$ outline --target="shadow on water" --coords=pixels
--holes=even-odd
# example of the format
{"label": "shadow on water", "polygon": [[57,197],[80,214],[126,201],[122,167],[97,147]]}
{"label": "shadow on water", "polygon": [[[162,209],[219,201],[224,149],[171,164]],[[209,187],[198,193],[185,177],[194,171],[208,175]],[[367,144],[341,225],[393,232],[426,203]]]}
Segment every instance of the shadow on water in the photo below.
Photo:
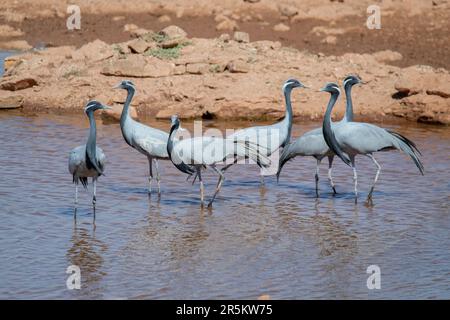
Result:
{"label": "shadow on water", "polygon": [[[49,115],[29,117],[1,112],[0,117],[0,134],[3,138],[0,154],[0,203],[2,223],[0,227],[0,272],[3,284],[0,289],[0,298],[178,298],[183,299],[220,298],[253,299],[265,293],[275,298],[366,298],[374,296],[366,287],[367,266],[379,264],[383,275],[383,289],[376,293],[376,298],[450,298],[450,291],[446,283],[450,269],[449,237],[450,221],[448,205],[450,167],[448,162],[450,130],[440,127],[413,125],[392,127],[417,143],[424,155],[426,176],[420,176],[412,162],[398,152],[382,153],[376,158],[383,168],[374,195],[374,206],[367,206],[365,200],[375,173],[372,162],[364,158],[358,159],[359,181],[359,202],[355,206],[351,171],[345,164],[335,160],[333,172],[338,194],[334,196],[329,187],[324,163],[319,182],[320,197],[316,199],[314,179],[315,161],[296,158],[286,164],[278,184],[275,177],[267,177],[261,186],[258,166],[237,165],[227,170],[225,182],[212,208],[201,208],[198,181],[193,185],[167,161],[160,161],[162,195],[147,195],[148,160],[124,144],[118,125],[98,123],[98,143],[107,156],[106,175],[98,178],[95,223],[93,217],[91,184],[87,191],[80,189],[77,218],[74,222],[74,187],[67,169],[68,150],[86,141],[88,124],[86,118]],[[67,291],[65,271],[70,264],[80,265],[83,290]],[[212,171],[204,174],[206,203],[213,194],[218,177]],[[301,123],[294,126],[292,135],[297,136],[310,129],[317,127],[319,123]],[[167,130],[167,122],[154,122],[154,126]],[[215,123],[220,128],[230,124]]]}

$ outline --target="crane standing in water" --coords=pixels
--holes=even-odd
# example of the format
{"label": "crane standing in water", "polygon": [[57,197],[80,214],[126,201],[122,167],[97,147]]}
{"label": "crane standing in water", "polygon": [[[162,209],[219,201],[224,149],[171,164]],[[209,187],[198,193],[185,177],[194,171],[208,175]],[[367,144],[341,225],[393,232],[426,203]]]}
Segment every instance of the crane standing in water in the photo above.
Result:
{"label": "crane standing in water", "polygon": [[265,156],[266,152],[263,147],[260,147],[249,141],[239,141],[228,138],[223,138],[207,136],[197,137],[175,141],[175,137],[180,127],[180,122],[177,116],[173,115],[171,121],[171,128],[169,138],[167,144],[167,152],[171,161],[177,169],[189,175],[196,173],[200,183],[200,189],[201,205],[204,206],[204,189],[201,170],[210,167],[220,176],[213,196],[207,207],[211,207],[213,202],[219,191],[224,180],[224,173],[226,169],[219,170],[216,165],[225,161],[231,158],[235,160],[246,158],[250,158],[254,161],[261,167],[268,167],[271,161]]}
{"label": "crane standing in water", "polygon": [[340,94],[340,89],[336,83],[328,83],[320,90],[332,94],[323,120],[323,136],[330,149],[337,155],[348,165],[352,167],[353,171],[355,202],[356,204],[358,195],[357,184],[357,173],[355,163],[355,159],[356,155],[364,155],[370,158],[377,167],[377,171],[367,199],[368,204],[372,202],[372,195],[381,170],[381,167],[375,159],[372,153],[380,151],[387,151],[396,149],[402,151],[411,157],[423,176],[424,172],[424,167],[419,157],[421,154],[414,143],[400,134],[368,123],[358,122],[349,122],[333,125],[331,118],[332,110]]}
{"label": "crane standing in water", "polygon": [[[335,187],[332,177],[332,166],[335,154],[330,149],[323,138],[322,127],[320,127],[307,132],[285,147],[280,157],[277,175],[277,179],[278,179],[282,169],[286,162],[298,156],[313,156],[316,160],[315,185],[316,197],[319,197],[319,190],[318,186],[319,182],[319,169],[321,161],[324,157],[328,157],[328,178],[334,195],[337,193]],[[354,84],[363,83],[358,76],[350,75],[344,79],[343,84],[346,96],[346,109],[345,114],[341,121],[333,125],[338,125],[342,123],[353,121],[353,107],[351,95],[351,90]]]}
{"label": "crane standing in water", "polygon": [[76,147],[70,152],[69,159],[69,171],[73,177],[73,182],[75,185],[75,206],[78,202],[78,185],[80,181],[86,189],[88,184],[88,178],[91,177],[93,184],[93,200],[92,200],[94,208],[96,203],[96,181],[103,173],[105,165],[105,155],[101,148],[97,147],[96,142],[96,124],[94,116],[94,111],[101,109],[109,109],[109,107],[103,105],[99,102],[95,101],[89,101],[84,110],[89,120],[90,126],[88,139],[86,144]]}
{"label": "crane standing in water", "polygon": [[[260,146],[265,153],[264,156],[269,156],[280,148],[286,146],[290,141],[293,119],[293,113],[291,101],[291,93],[294,88],[307,88],[306,86],[296,79],[290,78],[283,84],[282,91],[285,98],[285,117],[280,121],[271,125],[250,127],[241,129],[230,135],[226,138],[241,141],[249,141]],[[261,182],[264,183],[264,176],[261,174]],[[231,164],[221,170],[226,170]]]}
{"label": "crane standing in water", "polygon": [[169,158],[167,152],[167,142],[169,137],[168,133],[158,129],[147,126],[132,119],[132,118],[129,114],[129,109],[131,102],[136,90],[135,85],[130,80],[124,80],[114,87],[124,89],[127,91],[127,97],[124,104],[120,120],[120,125],[123,137],[127,144],[147,157],[149,164],[149,182],[148,191],[151,195],[151,186],[153,178],[153,174],[152,163],[154,163],[156,174],[156,178],[158,189],[158,196],[161,192],[158,159],[168,160]]}

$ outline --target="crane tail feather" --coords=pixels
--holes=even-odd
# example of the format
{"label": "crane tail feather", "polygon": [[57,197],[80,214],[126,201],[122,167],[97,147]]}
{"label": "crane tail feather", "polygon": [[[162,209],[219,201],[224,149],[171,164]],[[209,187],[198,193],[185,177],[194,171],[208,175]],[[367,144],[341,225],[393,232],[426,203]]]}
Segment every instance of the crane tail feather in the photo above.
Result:
{"label": "crane tail feather", "polygon": [[88,184],[88,180],[87,177],[76,177],[74,173],[73,178],[73,182],[74,184],[78,184],[80,181],[84,188],[85,189],[87,189]]}
{"label": "crane tail feather", "polygon": [[245,141],[234,140],[233,143],[239,146],[239,145],[244,147],[245,152],[245,156],[249,158],[255,162],[261,168],[268,168],[271,164],[271,160],[266,156],[267,152],[267,148],[256,143],[251,142],[247,140]]}
{"label": "crane tail feather", "polygon": [[390,134],[401,140],[406,144],[409,146],[416,152],[421,156],[423,155],[417,147],[415,143],[404,136],[394,131],[388,130],[387,130]]}
{"label": "crane tail feather", "polygon": [[421,154],[414,142],[413,142],[407,138],[396,132],[387,130],[395,140],[397,144],[396,148],[404,152],[409,155],[421,173],[423,176],[424,174],[424,166],[419,157]]}

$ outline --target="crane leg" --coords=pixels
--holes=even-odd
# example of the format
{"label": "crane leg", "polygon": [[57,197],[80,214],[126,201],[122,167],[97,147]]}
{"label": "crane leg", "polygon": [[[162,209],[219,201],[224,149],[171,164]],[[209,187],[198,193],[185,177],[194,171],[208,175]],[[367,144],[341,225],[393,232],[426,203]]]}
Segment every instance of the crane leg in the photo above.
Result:
{"label": "crane leg", "polygon": [[235,164],[236,164],[237,160],[236,158],[233,162],[233,163],[227,165],[221,169],[223,173],[225,171],[230,167]]}
{"label": "crane leg", "polygon": [[328,159],[329,164],[328,173],[328,178],[334,195],[337,194],[335,187],[335,185],[333,181],[332,174],[332,165],[334,158],[334,156],[329,156]]}
{"label": "crane leg", "polygon": [[78,181],[75,185],[75,207],[77,206],[78,202]]}
{"label": "crane leg", "polygon": [[197,178],[197,173],[196,173],[193,179],[192,184],[193,186]]}
{"label": "crane leg", "polygon": [[203,181],[201,175],[201,167],[197,167],[197,174],[200,184],[200,191],[201,205],[203,208],[204,204],[204,188]]}
{"label": "crane leg", "polygon": [[151,187],[153,178],[152,165],[152,158],[150,157],[148,157],[149,166],[149,170],[148,187],[148,192],[150,195],[152,190]]}
{"label": "crane leg", "polygon": [[351,164],[353,171],[354,189],[355,199],[355,203],[356,205],[358,196],[357,183],[357,172],[355,164],[355,158],[354,156],[350,158],[351,162]]}
{"label": "crane leg", "polygon": [[96,204],[96,183],[97,179],[94,177],[92,178],[93,184],[93,199],[92,201],[94,208]]}
{"label": "crane leg", "polygon": [[319,169],[321,161],[321,159],[317,159],[316,167],[315,178],[315,186],[316,196],[318,199],[319,195],[319,189],[318,185],[319,183]]}
{"label": "crane leg", "polygon": [[380,173],[381,171],[381,167],[374,157],[373,155],[369,154],[367,156],[372,159],[372,160],[377,167],[377,171],[375,176],[374,181],[371,188],[369,193],[367,199],[368,202],[372,202],[372,195]]}
{"label": "crane leg", "polygon": [[160,197],[161,192],[160,185],[160,180],[159,167],[157,159],[154,159],[156,174],[156,178],[158,189],[158,194]]}
{"label": "crane leg", "polygon": [[210,209],[212,206],[212,204],[215,199],[215,198],[220,190],[221,187],[224,179],[224,176],[222,171],[218,169],[214,166],[212,168],[218,173],[219,177],[218,183],[217,184],[216,189],[214,193],[212,198],[209,203],[208,206]]}

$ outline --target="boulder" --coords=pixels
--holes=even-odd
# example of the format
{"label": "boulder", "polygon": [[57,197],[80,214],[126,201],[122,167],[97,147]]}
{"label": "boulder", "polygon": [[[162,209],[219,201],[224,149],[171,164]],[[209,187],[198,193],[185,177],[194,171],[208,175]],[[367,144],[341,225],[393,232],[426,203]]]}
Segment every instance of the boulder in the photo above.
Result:
{"label": "boulder", "polygon": [[222,14],[218,14],[214,17],[214,21],[218,23],[222,22],[223,21],[228,19],[228,17]]}
{"label": "boulder", "polygon": [[399,78],[395,84],[395,89],[399,92],[408,95],[412,95],[424,92],[431,95],[435,95],[446,98],[450,97],[450,75],[447,71],[443,70],[440,72],[436,72],[433,68],[426,66],[414,66],[403,69]]}
{"label": "boulder", "polygon": [[160,46],[163,48],[171,48],[176,46],[186,41],[187,33],[181,28],[177,26],[173,25],[172,25],[165,28],[158,33],[164,37],[165,38],[161,41]]}
{"label": "boulder", "polygon": [[20,95],[16,95],[6,94],[0,92],[0,109],[12,109],[21,108],[23,105],[24,98]]}
{"label": "boulder", "polygon": [[13,91],[21,90],[32,87],[36,85],[37,85],[37,81],[35,79],[31,78],[18,78],[20,79],[8,80],[4,81],[0,83],[0,89],[4,90]]}
{"label": "boulder", "polygon": [[148,29],[141,28],[134,24],[126,24],[124,27],[124,32],[129,32],[132,37],[136,37],[135,38],[144,36],[144,35],[153,32],[150,30],[146,30]]}
{"label": "boulder", "polygon": [[239,31],[235,31],[237,32],[234,32],[233,39],[238,42],[247,43],[251,42],[250,41],[250,37],[248,33]]}
{"label": "boulder", "polygon": [[209,64],[205,63],[191,63],[186,65],[186,72],[192,74],[204,74],[209,72],[209,68],[210,68]]}
{"label": "boulder", "polygon": [[218,39],[223,42],[228,42],[231,38],[229,34],[225,33],[223,34],[221,34]]}
{"label": "boulder", "polygon": [[282,23],[278,23],[280,24],[275,25],[273,28],[274,31],[281,32],[285,32],[290,30],[290,27]]}
{"label": "boulder", "polygon": [[216,25],[216,30],[219,31],[233,31],[238,29],[238,25],[237,22],[228,18],[227,18]]}
{"label": "boulder", "polygon": [[398,52],[397,52],[389,50],[383,50],[385,51],[380,51],[373,54],[372,55],[375,59],[376,61],[385,63],[386,62],[393,62],[401,60],[404,57]]}
{"label": "boulder", "polygon": [[397,116],[424,123],[442,124],[449,125],[450,123],[450,99],[445,99],[435,95],[417,94],[403,99],[399,105],[393,107],[391,113]]}
{"label": "boulder", "polygon": [[131,32],[140,28],[137,25],[133,24],[127,24],[123,26],[125,27],[123,28],[124,32]]}
{"label": "boulder", "polygon": [[128,47],[131,51],[133,53],[140,53],[138,54],[144,53],[147,49],[151,47],[151,44],[140,38],[138,38],[133,40],[128,43]]}
{"label": "boulder", "polygon": [[154,78],[163,77],[171,75],[174,69],[175,65],[171,63],[155,58],[147,57],[140,55],[130,55],[123,59],[109,59],[101,71],[101,74],[109,76],[138,77],[146,78],[144,77]]}
{"label": "boulder", "polygon": [[237,61],[232,61],[227,64],[226,69],[230,71],[232,73],[245,73],[249,72],[249,68],[247,64],[244,62],[240,60],[235,60]]}
{"label": "boulder", "polygon": [[158,18],[158,22],[163,23],[170,22],[171,20],[170,16],[166,15],[163,15]]}
{"label": "boulder", "polygon": [[187,34],[184,30],[177,26],[172,26],[169,26],[161,30],[159,33],[160,34],[170,39],[179,38],[186,38]]}
{"label": "boulder", "polygon": [[159,44],[162,48],[166,49],[171,48],[173,48],[181,44],[182,44],[186,41],[185,38],[173,38],[171,39],[167,39],[163,41]]}
{"label": "boulder", "polygon": [[72,59],[80,61],[81,60],[85,60],[91,62],[96,62],[104,60],[113,56],[114,54],[114,49],[109,45],[102,41],[98,39],[83,46],[79,49],[72,53]]}
{"label": "boulder", "polygon": [[186,73],[186,65],[176,65],[173,71],[173,74],[176,75],[181,75]]}
{"label": "boulder", "polygon": [[173,25],[171,25],[161,30],[159,33],[160,34],[168,38],[185,38],[187,35],[187,33],[181,28],[177,26]]}
{"label": "boulder", "polygon": [[284,4],[280,4],[278,7],[278,9],[281,15],[288,17],[292,17],[296,15],[298,13],[298,9],[295,7],[290,5]]}

